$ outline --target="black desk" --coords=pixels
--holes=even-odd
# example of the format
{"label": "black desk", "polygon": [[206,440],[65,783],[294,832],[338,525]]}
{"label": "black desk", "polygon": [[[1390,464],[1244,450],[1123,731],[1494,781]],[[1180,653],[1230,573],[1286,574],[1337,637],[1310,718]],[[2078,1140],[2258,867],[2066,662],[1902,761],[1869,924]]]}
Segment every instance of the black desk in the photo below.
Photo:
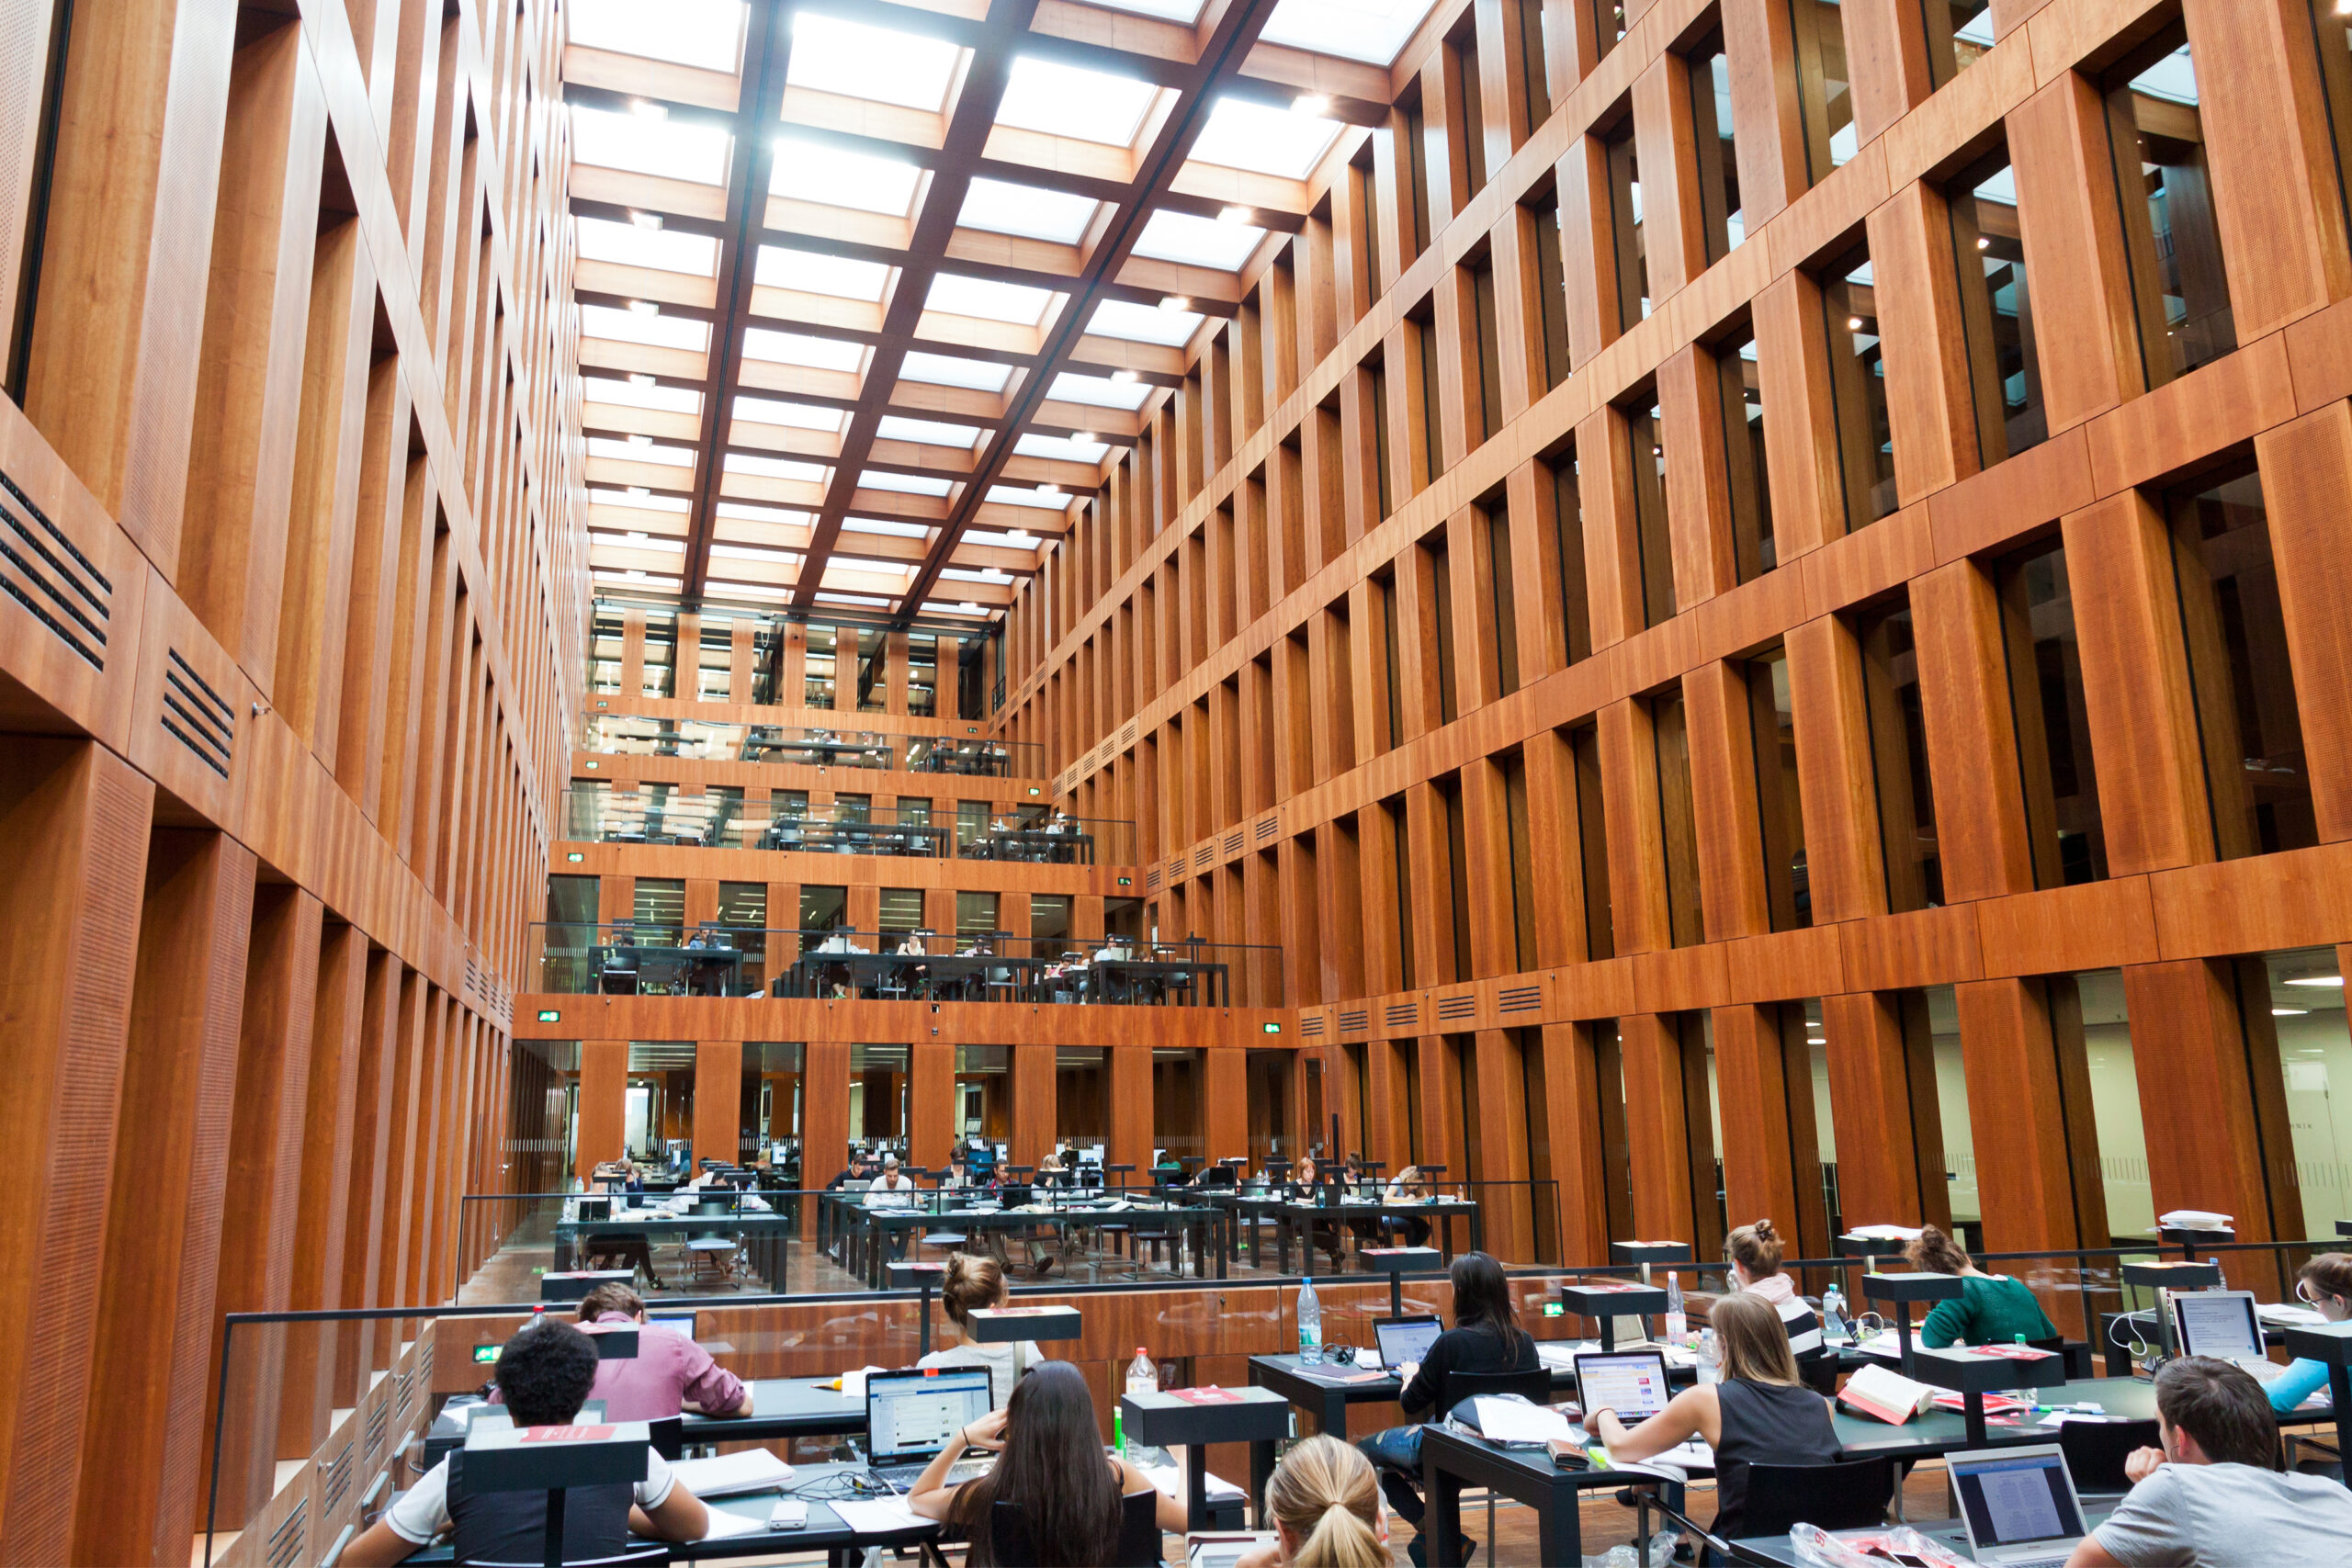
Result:
{"label": "black desk", "polygon": [[[1797,1564],[1799,1561],[1786,1533],[1778,1536],[1739,1538],[1729,1543],[1746,1561],[1764,1564]],[[1912,1528],[1922,1535],[1940,1542],[1962,1559],[1973,1561],[1964,1526],[1957,1519],[1912,1523]],[[2087,1498],[2083,1513],[2087,1525],[2094,1529],[2114,1511],[2111,1506],[2093,1506]],[[1833,1532],[1841,1536],[1869,1532]]]}
{"label": "black desk", "polygon": [[863,1399],[853,1401],[828,1384],[837,1380],[808,1378],[761,1379],[750,1382],[753,1411],[741,1417],[719,1417],[687,1412],[682,1420],[682,1440],[688,1446],[732,1441],[768,1441],[800,1438],[862,1435],[866,1429],[866,1407]]}
{"label": "black desk", "polygon": [[[1483,1250],[1483,1222],[1480,1205],[1473,1200],[1438,1199],[1424,1201],[1396,1203],[1372,1200],[1351,1200],[1329,1205],[1302,1201],[1279,1201],[1261,1210],[1275,1221],[1279,1272],[1291,1274],[1291,1250],[1295,1235],[1301,1248],[1302,1272],[1312,1260],[1313,1233],[1319,1226],[1330,1226],[1337,1232],[1341,1221],[1417,1217],[1433,1221],[1443,1263],[1449,1268],[1454,1255],[1452,1224],[1458,1217],[1468,1221],[1470,1250]],[[1256,1238],[1252,1236],[1254,1264]]]}
{"label": "black desk", "polygon": [[910,758],[908,771],[961,774],[968,776],[1010,776],[1009,754],[1001,747],[950,746],[933,748],[922,755]]}
{"label": "black desk", "polygon": [[636,992],[642,993],[650,980],[658,973],[673,973],[690,995],[696,974],[706,970],[718,975],[719,995],[732,995],[739,989],[745,953],[740,949],[664,944],[615,943],[594,949],[592,963],[601,983],[605,973],[616,958],[634,970]]}
{"label": "black desk", "polygon": [[1507,1450],[1437,1426],[1426,1426],[1422,1434],[1423,1490],[1429,1511],[1425,1522],[1428,1561],[1436,1568],[1455,1568],[1453,1544],[1460,1536],[1461,1494],[1465,1485],[1480,1485],[1530,1506],[1537,1514],[1540,1563],[1574,1564],[1583,1561],[1577,1494],[1583,1491],[1665,1484],[1655,1473],[1555,1465],[1547,1450]]}
{"label": "black desk", "polygon": [[748,761],[763,760],[765,753],[782,753],[780,761],[820,767],[845,765],[857,768],[885,770],[891,768],[895,751],[888,745],[872,745],[837,741],[786,740],[755,737],[743,741],[739,760]]}
{"label": "black desk", "polygon": [[963,842],[960,852],[963,858],[1047,863],[1094,864],[1094,836],[1084,832],[1056,832],[1046,829],[989,830]]}
{"label": "black desk", "polygon": [[[586,1237],[624,1236],[642,1237],[647,1243],[648,1272],[650,1269],[650,1244],[654,1238],[703,1231],[722,1231],[742,1235],[752,1269],[779,1294],[786,1289],[787,1242],[797,1234],[797,1221],[791,1215],[774,1213],[745,1212],[717,1214],[631,1215],[606,1219],[559,1221],[554,1229],[554,1266],[557,1272],[566,1271]],[[656,1274],[656,1286],[664,1284]]]}
{"label": "black desk", "polygon": [[826,823],[788,817],[770,825],[760,844],[763,849],[793,852],[858,854],[907,858],[940,858],[945,853],[946,829],[927,824],[840,821]]}
{"label": "black desk", "polygon": [[1231,1006],[1229,967],[1225,964],[1164,958],[1093,959],[1087,964],[1088,977],[1098,998],[1132,1004],[1148,993],[1159,1005],[1167,1005],[1170,992],[1197,993],[1185,997],[1185,1002],[1209,1006]]}
{"label": "black desk", "polygon": [[943,1230],[976,1235],[988,1231],[1016,1231],[1042,1227],[1085,1230],[1108,1225],[1164,1227],[1189,1239],[1195,1278],[1227,1276],[1227,1249],[1223,1243],[1224,1212],[1209,1206],[1145,1205],[1114,1210],[1075,1207],[1046,1210],[943,1208],[938,1191],[917,1191],[906,1206],[868,1207],[860,1190],[824,1194],[825,1234],[842,1239],[842,1267],[881,1290],[893,1236],[921,1230]]}

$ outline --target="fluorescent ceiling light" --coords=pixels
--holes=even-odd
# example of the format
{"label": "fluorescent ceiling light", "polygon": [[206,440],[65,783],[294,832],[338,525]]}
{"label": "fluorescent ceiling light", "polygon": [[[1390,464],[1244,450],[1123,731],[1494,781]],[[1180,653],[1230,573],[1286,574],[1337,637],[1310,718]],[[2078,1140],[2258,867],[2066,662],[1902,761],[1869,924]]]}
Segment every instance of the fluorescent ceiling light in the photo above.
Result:
{"label": "fluorescent ceiling light", "polygon": [[638,226],[583,217],[575,221],[580,258],[705,277],[715,276],[718,253],[717,241],[707,236]]}
{"label": "fluorescent ceiling light", "polygon": [[573,157],[584,164],[710,186],[723,185],[729,164],[733,139],[725,129],[710,125],[650,120],[641,117],[575,105],[571,108]]}
{"label": "fluorescent ceiling light", "polygon": [[769,362],[824,370],[855,372],[863,367],[866,352],[865,346],[855,343],[757,327],[746,327],[742,350],[746,356]]}
{"label": "fluorescent ceiling light", "polygon": [[1053,400],[1133,410],[1140,407],[1150,390],[1139,382],[1124,383],[1112,379],[1065,372],[1057,375],[1047,395]]}
{"label": "fluorescent ceiling light", "polygon": [[1257,216],[1255,209],[1240,205],[1228,205],[1220,209],[1217,220],[1222,222],[1243,224],[1254,224]]}
{"label": "fluorescent ceiling light", "polygon": [[2313,976],[2286,979],[2283,984],[2293,987],[2324,988],[2342,988],[2346,983],[2342,976]]}
{"label": "fluorescent ceiling light", "polygon": [[973,178],[956,221],[958,226],[1071,245],[1083,238],[1101,204],[1093,198],[986,178]]}
{"label": "fluorescent ceiling light", "polygon": [[[2278,1017],[2307,1016],[2309,1010],[2297,1008],[2279,1008],[2274,1007],[2271,1010],[2271,1016]],[[2352,0],[2346,0],[2346,3],[2352,3]]]}
{"label": "fluorescent ceiling light", "polygon": [[658,316],[660,312],[659,302],[649,299],[639,299],[629,300],[626,307],[631,313],[640,316]]}
{"label": "fluorescent ceiling light", "polygon": [[1163,296],[1158,307],[1160,310],[1182,313],[1191,313],[1192,299],[1189,296],[1174,295]]}
{"label": "fluorescent ceiling light", "polygon": [[1294,114],[1314,118],[1328,117],[1333,106],[1332,100],[1327,94],[1302,94],[1292,101],[1291,109]]}
{"label": "fluorescent ceiling light", "polygon": [[924,310],[1031,327],[1036,326],[1056,297],[1051,290],[944,273],[934,274]]}
{"label": "fluorescent ceiling light", "polygon": [[963,51],[951,41],[874,27],[805,9],[795,13],[787,85],[935,113],[943,109]]}
{"label": "fluorescent ceiling light", "polygon": [[876,434],[879,437],[971,451],[980,434],[977,427],[883,414],[877,422]]}
{"label": "fluorescent ceiling light", "polygon": [[1339,122],[1320,117],[1329,109],[1329,99],[1322,98],[1318,108],[1303,112],[1295,106],[1287,111],[1230,96],[1218,99],[1189,155],[1193,161],[1302,180],[1311,173],[1344,129]]}
{"label": "fluorescent ceiling light", "polygon": [[566,8],[569,43],[728,73],[739,71],[746,8],[741,0],[666,0],[658,7],[647,6],[642,0],[571,0]]}
{"label": "fluorescent ceiling light", "polygon": [[888,287],[891,269],[887,264],[835,256],[772,245],[761,245],[755,265],[755,280],[759,285],[877,303]]}
{"label": "fluorescent ceiling light", "polygon": [[998,124],[1125,148],[1132,147],[1145,118],[1161,89],[1140,78],[1120,76],[1023,55],[1013,60],[998,115]]}
{"label": "fluorescent ceiling light", "polygon": [[1010,366],[962,357],[911,351],[905,355],[899,376],[901,379],[1001,393],[1011,377]]}
{"label": "fluorescent ceiling light", "polygon": [[1089,334],[1181,347],[1189,342],[1203,318],[1193,312],[1142,305],[1122,300],[1106,299],[1098,304],[1086,330]]}
{"label": "fluorescent ceiling light", "polygon": [[1153,212],[1134,248],[1135,255],[1230,271],[1238,270],[1254,253],[1266,231],[1248,224],[1225,222],[1164,209]]}
{"label": "fluorescent ceiling light", "polygon": [[1114,383],[1121,385],[1134,385],[1139,381],[1139,374],[1132,369],[1123,368],[1113,372],[1108,379]]}
{"label": "fluorescent ceiling light", "polygon": [[669,111],[667,106],[655,100],[637,97],[628,103],[628,113],[639,119],[654,122],[667,121]]}
{"label": "fluorescent ceiling light", "polygon": [[1317,52],[1384,65],[1391,64],[1431,8],[1433,0],[1280,0],[1260,35],[1262,41],[1290,45]]}
{"label": "fluorescent ceiling light", "polygon": [[682,317],[666,317],[583,304],[581,308],[582,332],[587,336],[648,345],[700,351],[708,348],[709,324]]}
{"label": "fluorescent ceiling light", "polygon": [[787,135],[777,138],[770,190],[774,196],[898,218],[905,218],[911,209],[922,171],[912,163],[845,150],[801,137]]}

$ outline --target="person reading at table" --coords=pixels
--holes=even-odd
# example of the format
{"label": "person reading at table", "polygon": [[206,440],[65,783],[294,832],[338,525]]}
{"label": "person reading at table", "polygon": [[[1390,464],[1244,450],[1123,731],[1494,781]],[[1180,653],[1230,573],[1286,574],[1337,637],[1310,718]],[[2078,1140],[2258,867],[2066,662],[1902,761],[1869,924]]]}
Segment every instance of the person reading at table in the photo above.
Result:
{"label": "person reading at table", "polygon": [[[2331,1324],[2352,1318],[2352,1255],[2337,1252],[2315,1255],[2298,1270],[2296,1296]],[[2292,1411],[2328,1385],[2328,1367],[2312,1358],[2297,1358],[2282,1374],[2266,1387],[2274,1412]]]}
{"label": "person reading at table", "polygon": [[[576,1320],[592,1336],[606,1328],[639,1327],[639,1354],[634,1358],[618,1357],[600,1361],[589,1398],[604,1401],[608,1421],[654,1420],[678,1416],[689,1405],[708,1416],[729,1418],[749,1415],[752,1400],[746,1383],[717,1364],[707,1350],[674,1329],[649,1325],[646,1303],[630,1286],[609,1282],[594,1288],[579,1303]],[[503,1403],[503,1392],[493,1387],[491,1402]]]}
{"label": "person reading at table", "polygon": [[[1039,1568],[1142,1568],[1160,1562],[1161,1534],[1187,1529],[1186,1506],[1123,1459],[1107,1457],[1084,1374],[1071,1362],[1046,1361],[1015,1385],[1007,1404],[953,1434],[910,1491],[908,1502],[916,1514],[944,1522],[969,1538],[968,1568],[996,1568],[1017,1533],[1027,1538],[1018,1562]],[[986,1475],[950,1488],[946,1475],[968,1449],[993,1450],[1000,1455]],[[1012,1503],[1018,1522],[1002,1518],[997,1504]]]}
{"label": "person reading at table", "polygon": [[[1408,1164],[1388,1183],[1384,1201],[1389,1203],[1425,1202],[1434,1196],[1425,1175],[1417,1164]],[[1426,1245],[1431,1233],[1430,1222],[1419,1215],[1392,1215],[1385,1216],[1384,1224],[1392,1242],[1400,1240],[1404,1246],[1418,1247]]]}
{"label": "person reading at table", "polygon": [[[462,1483],[463,1450],[438,1461],[375,1522],[345,1546],[340,1562],[351,1568],[388,1568],[454,1530],[461,1558],[477,1562],[543,1562],[548,1494],[538,1491],[469,1493]],[[631,1535],[675,1543],[700,1540],[710,1529],[709,1510],[673,1474],[661,1453],[648,1450],[646,1478],[639,1482],[567,1489],[561,1559],[568,1563],[591,1563],[618,1558],[628,1548]],[[571,1424],[592,1392],[600,1366],[596,1346],[579,1327],[558,1319],[539,1318],[523,1327],[501,1350],[492,1376],[515,1424],[529,1428]]]}
{"label": "person reading at table", "polygon": [[1276,1527],[1274,1541],[1242,1553],[1235,1568],[1389,1568],[1387,1521],[1373,1468],[1359,1451],[1335,1437],[1317,1434],[1294,1445],[1269,1480],[1261,1518],[1271,1517]]}
{"label": "person reading at table", "polygon": [[972,1315],[976,1311],[1001,1309],[1010,1303],[1009,1288],[1001,1264],[994,1258],[958,1253],[949,1256],[940,1293],[948,1316],[963,1332],[964,1343],[924,1355],[917,1364],[922,1367],[948,1366],[986,1367],[990,1376],[991,1409],[1002,1411],[1019,1381],[1046,1359],[1035,1341],[979,1343]]}
{"label": "person reading at table", "polygon": [[2057,1338],[2058,1331],[2029,1288],[2012,1277],[1985,1274],[1974,1267],[1967,1252],[1941,1229],[1930,1224],[1905,1246],[1904,1255],[1914,1269],[1959,1276],[1962,1281],[1962,1296],[1938,1303],[1921,1325],[1919,1342],[1929,1348],[1944,1348],[1955,1345],[2011,1344],[2021,1336],[2028,1343]]}
{"label": "person reading at table", "polygon": [[[1451,1412],[1454,1399],[1448,1383],[1453,1375],[1531,1372],[1541,1367],[1533,1338],[1522,1328],[1502,1267],[1488,1254],[1472,1251],[1456,1258],[1449,1271],[1455,1325],[1438,1336],[1421,1364],[1407,1363],[1395,1370],[1404,1383],[1399,1401],[1405,1416],[1442,1420]],[[1408,1553],[1417,1568],[1426,1568],[1426,1545],[1420,1535],[1427,1509],[1415,1480],[1421,1474],[1421,1427],[1418,1422],[1369,1436],[1358,1445],[1379,1471],[1382,1491],[1395,1512],[1417,1529]]]}
{"label": "person reading at table", "polygon": [[1792,1351],[1801,1359],[1815,1357],[1822,1351],[1821,1319],[1797,1292],[1792,1280],[1781,1270],[1784,1247],[1770,1218],[1764,1218],[1731,1231],[1724,1245],[1729,1276],[1736,1292],[1754,1296],[1774,1307],[1787,1333]]}
{"label": "person reading at table", "polygon": [[2352,1492],[2335,1480],[2280,1470],[2278,1420],[2261,1383],[2241,1368],[2214,1358],[2183,1357],[2166,1363],[2154,1377],[2160,1449],[2141,1448],[2128,1458],[2125,1470],[2134,1484],[2115,1511],[2073,1549],[2066,1568],[2175,1564],[2203,1568],[2343,1562],[2352,1540]]}
{"label": "person reading at table", "polygon": [[1628,1431],[1614,1411],[1605,1406],[1584,1411],[1586,1431],[1604,1444],[1613,1463],[1630,1463],[1653,1459],[1696,1437],[1713,1449],[1718,1502],[1713,1530],[1727,1540],[1744,1534],[1745,1489],[1752,1463],[1827,1464],[1842,1454],[1827,1400],[1803,1384],[1778,1312],[1758,1295],[1742,1292],[1724,1296],[1714,1303],[1709,1319],[1724,1352],[1722,1381],[1698,1384],[1675,1394],[1659,1412]]}

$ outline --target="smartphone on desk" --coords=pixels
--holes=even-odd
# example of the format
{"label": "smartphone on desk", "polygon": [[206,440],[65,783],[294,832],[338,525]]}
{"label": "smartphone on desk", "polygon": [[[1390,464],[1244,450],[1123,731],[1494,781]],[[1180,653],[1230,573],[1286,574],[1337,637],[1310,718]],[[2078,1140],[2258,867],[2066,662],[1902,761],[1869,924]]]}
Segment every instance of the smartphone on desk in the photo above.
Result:
{"label": "smartphone on desk", "polygon": [[777,1502],[770,1516],[767,1528],[773,1531],[805,1529],[808,1520],[808,1505],[804,1502],[790,1500]]}

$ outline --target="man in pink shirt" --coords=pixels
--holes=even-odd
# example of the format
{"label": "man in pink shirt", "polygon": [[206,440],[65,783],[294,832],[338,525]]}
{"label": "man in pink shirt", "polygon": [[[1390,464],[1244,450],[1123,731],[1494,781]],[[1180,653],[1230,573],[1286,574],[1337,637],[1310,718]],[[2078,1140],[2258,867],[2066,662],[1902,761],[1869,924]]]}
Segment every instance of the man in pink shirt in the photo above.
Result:
{"label": "man in pink shirt", "polygon": [[646,1304],[628,1285],[609,1282],[593,1289],[578,1306],[579,1324],[591,1336],[606,1327],[639,1327],[639,1355],[601,1360],[589,1399],[604,1401],[606,1421],[653,1420],[677,1416],[689,1403],[707,1416],[730,1417],[751,1414],[750,1390],[742,1381],[716,1363],[708,1352],[685,1336],[668,1328],[646,1325]]}

